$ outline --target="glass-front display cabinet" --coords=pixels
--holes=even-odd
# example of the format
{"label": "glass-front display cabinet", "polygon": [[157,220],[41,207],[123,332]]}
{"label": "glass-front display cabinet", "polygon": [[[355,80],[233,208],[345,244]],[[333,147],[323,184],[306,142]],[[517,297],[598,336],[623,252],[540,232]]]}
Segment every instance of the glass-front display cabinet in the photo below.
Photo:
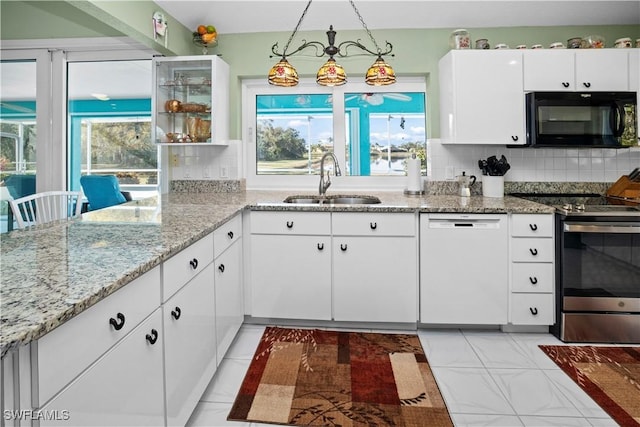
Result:
{"label": "glass-front display cabinet", "polygon": [[153,77],[154,84],[152,108],[152,139],[159,144],[205,144],[226,145],[228,141],[229,67],[220,57],[213,55],[205,56],[187,56],[154,58]]}

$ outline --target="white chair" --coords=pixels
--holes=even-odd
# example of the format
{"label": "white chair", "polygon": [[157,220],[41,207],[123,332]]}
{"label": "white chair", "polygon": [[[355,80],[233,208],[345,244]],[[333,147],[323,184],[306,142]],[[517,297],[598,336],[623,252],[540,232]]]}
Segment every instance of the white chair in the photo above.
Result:
{"label": "white chair", "polygon": [[81,215],[82,203],[82,192],[72,191],[48,191],[50,192],[37,193],[13,200],[9,200],[14,217],[17,224],[17,228],[21,229],[30,226],[44,224],[53,221],[78,217]]}

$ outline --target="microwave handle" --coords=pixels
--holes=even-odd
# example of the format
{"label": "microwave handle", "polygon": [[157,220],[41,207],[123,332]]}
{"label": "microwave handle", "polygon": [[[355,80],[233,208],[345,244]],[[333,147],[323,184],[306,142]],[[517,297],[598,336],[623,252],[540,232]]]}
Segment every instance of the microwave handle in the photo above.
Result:
{"label": "microwave handle", "polygon": [[624,111],[618,103],[614,103],[611,110],[610,121],[612,131],[614,137],[620,137],[623,133],[625,128],[624,121]]}

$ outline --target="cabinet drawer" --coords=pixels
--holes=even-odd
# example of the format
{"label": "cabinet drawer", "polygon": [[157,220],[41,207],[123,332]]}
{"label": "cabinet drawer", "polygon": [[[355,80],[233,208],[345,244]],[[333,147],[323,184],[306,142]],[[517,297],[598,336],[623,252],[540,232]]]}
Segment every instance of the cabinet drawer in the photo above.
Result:
{"label": "cabinet drawer", "polygon": [[552,262],[554,257],[554,250],[553,239],[549,238],[511,238],[511,247],[512,261],[519,262]]}
{"label": "cabinet drawer", "polygon": [[[80,314],[44,336],[38,340],[39,404],[43,404],[104,353],[132,330],[160,304],[160,268],[156,267]],[[116,331],[116,327],[123,323],[122,327]]]}
{"label": "cabinet drawer", "polygon": [[334,235],[367,236],[416,236],[416,222],[414,214],[410,213],[375,213],[367,212],[365,213],[334,213],[332,217],[332,229]]}
{"label": "cabinet drawer", "polygon": [[511,323],[515,325],[550,325],[554,323],[554,307],[553,294],[549,293],[541,294],[536,294],[516,293],[511,295]]}
{"label": "cabinet drawer", "polygon": [[286,212],[282,211],[278,212],[257,212],[253,211],[250,217],[252,234],[273,234],[296,235],[328,235],[331,231],[331,221],[330,213],[314,212]]}
{"label": "cabinet drawer", "polygon": [[516,214],[511,216],[511,224],[512,226],[511,235],[519,237],[553,237],[553,215],[531,214]]}
{"label": "cabinet drawer", "polygon": [[553,291],[554,286],[553,280],[554,276],[552,263],[512,263],[512,292],[546,293]]}
{"label": "cabinet drawer", "polygon": [[213,261],[213,233],[212,233],[199,240],[164,262],[163,267],[163,302],[169,298],[192,278]]}
{"label": "cabinet drawer", "polygon": [[242,235],[242,215],[238,214],[232,219],[214,231],[213,236],[214,241],[213,245],[214,249],[214,258],[217,258],[221,254],[232,244],[236,241],[239,240]]}
{"label": "cabinet drawer", "polygon": [[160,309],[156,311],[74,381],[43,408],[43,414],[63,413],[67,411],[68,417],[40,417],[39,427],[55,426],[76,427],[105,426],[164,426],[163,383],[162,319]]}

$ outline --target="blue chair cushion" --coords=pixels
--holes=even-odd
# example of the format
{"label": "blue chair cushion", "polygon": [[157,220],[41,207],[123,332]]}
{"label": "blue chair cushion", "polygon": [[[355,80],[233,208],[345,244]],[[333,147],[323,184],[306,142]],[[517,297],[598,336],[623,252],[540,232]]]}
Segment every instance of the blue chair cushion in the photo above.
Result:
{"label": "blue chair cushion", "polygon": [[113,175],[85,175],[80,178],[81,185],[83,189],[84,194],[88,201],[89,205],[89,210],[94,210],[116,205],[126,202],[125,198],[121,192],[117,178]]}
{"label": "blue chair cushion", "polygon": [[28,175],[11,175],[5,180],[5,184],[12,198],[16,199],[36,193],[36,174],[30,174]]}

